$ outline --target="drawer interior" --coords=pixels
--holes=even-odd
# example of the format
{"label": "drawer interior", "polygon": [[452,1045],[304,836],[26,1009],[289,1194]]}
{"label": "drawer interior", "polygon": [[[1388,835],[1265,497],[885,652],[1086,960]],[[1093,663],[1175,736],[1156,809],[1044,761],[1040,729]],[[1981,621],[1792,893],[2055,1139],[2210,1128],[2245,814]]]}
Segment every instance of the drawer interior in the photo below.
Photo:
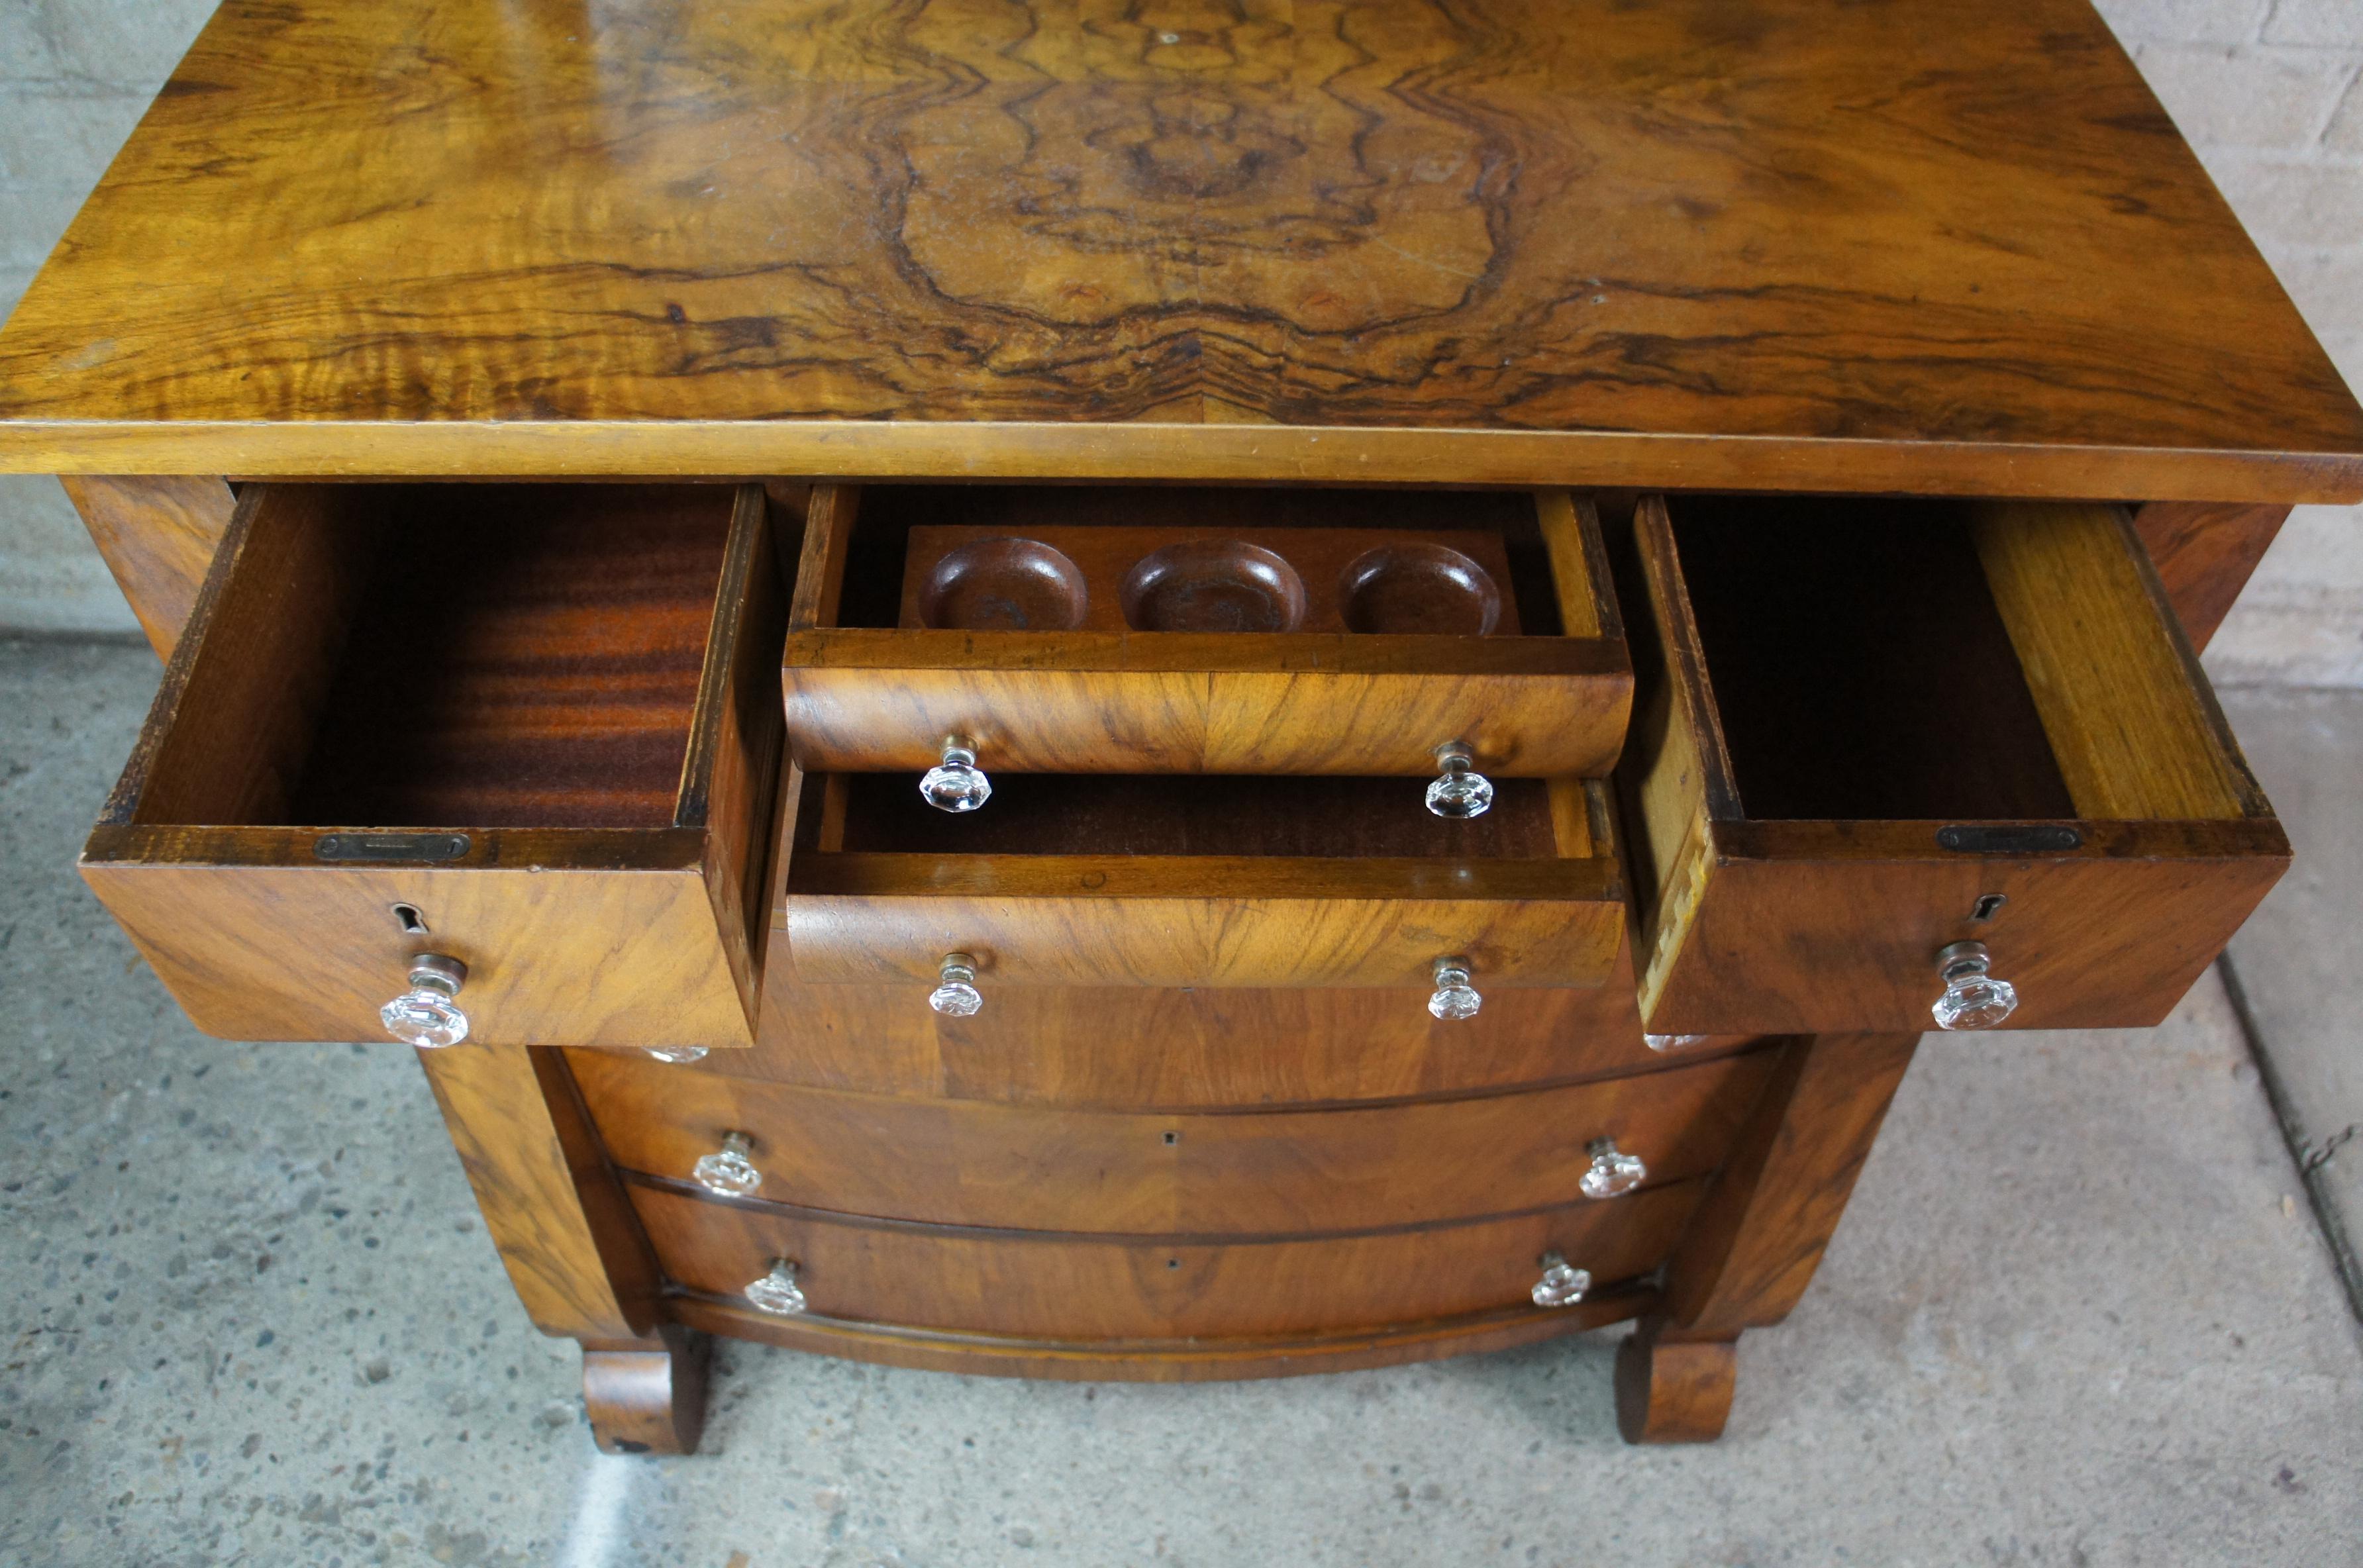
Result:
{"label": "drawer interior", "polygon": [[1665,503],[1740,816],[1758,821],[2226,819],[2250,814],[2253,788],[2205,690],[2192,681],[2129,556],[2096,530],[2048,525],[2033,509],[1858,500],[1671,497]]}
{"label": "drawer interior", "polygon": [[[990,809],[958,817],[929,807],[908,775],[833,775],[816,787],[841,790],[841,836],[835,846],[848,852],[1005,856],[1055,855],[1452,857],[1529,859],[1590,852],[1590,833],[1578,822],[1575,843],[1563,848],[1553,819],[1552,785],[1535,779],[1501,779],[1492,811],[1473,819],[1452,822],[1419,810],[1415,792],[1398,778],[1015,775],[997,785]],[[816,836],[831,814],[817,811],[802,818]]]}
{"label": "drawer interior", "polygon": [[[1510,580],[1498,586],[1513,609],[1514,628],[1533,635],[1566,635],[1553,587],[1551,566],[1533,499],[1520,492],[1258,489],[1249,487],[887,485],[863,488],[859,524],[850,540],[838,626],[892,627],[909,624],[904,589],[914,530],[954,525],[1024,540],[1049,529],[1067,553],[1080,555],[1095,544],[1085,535],[1079,547],[1064,531],[1089,530],[1164,536],[1183,534],[1219,537],[1278,535],[1282,555],[1288,531],[1315,530],[1435,535],[1466,531],[1473,539],[1500,540]],[[1122,576],[1135,555],[1113,540],[1098,546],[1087,564],[1093,578]],[[1317,601],[1337,596],[1328,553],[1308,551],[1306,588]],[[1113,592],[1096,596],[1094,610],[1114,613]],[[1314,571],[1311,558],[1331,569]]]}
{"label": "drawer interior", "polygon": [[2165,1016],[2287,863],[2287,841],[2245,764],[2123,508],[2098,504],[1671,496],[1644,498],[1618,547],[1640,698],[1618,784],[1631,819],[1640,1009],[1652,1033],[1925,1028],[1972,960],[2014,988],[2017,1001],[1989,1020],[2018,1027],[2141,1027]]}
{"label": "drawer interior", "polygon": [[863,773],[928,767],[957,737],[988,773],[1434,776],[1444,747],[1466,749],[1476,770],[1495,778],[1604,777],[1622,743],[1633,681],[1592,503],[1567,491],[1377,491],[1173,485],[1125,487],[824,484],[813,487],[782,665],[791,755],[809,772]]}
{"label": "drawer interior", "polygon": [[1489,980],[1511,985],[1598,986],[1615,969],[1625,917],[1604,786],[1570,779],[1504,781],[1491,812],[1459,823],[1430,816],[1402,779],[1010,775],[987,809],[953,818],[925,804],[909,775],[802,775],[796,795],[782,915],[797,976],[807,982],[874,983],[932,977],[946,953],[967,953],[995,983],[1177,987],[1431,985],[1436,960],[1459,954]]}
{"label": "drawer interior", "polygon": [[218,636],[189,677],[175,723],[157,746],[129,822],[210,825],[664,828],[678,822],[735,507],[730,486],[270,486],[253,523],[261,570],[244,573],[223,591],[257,603],[225,606]]}

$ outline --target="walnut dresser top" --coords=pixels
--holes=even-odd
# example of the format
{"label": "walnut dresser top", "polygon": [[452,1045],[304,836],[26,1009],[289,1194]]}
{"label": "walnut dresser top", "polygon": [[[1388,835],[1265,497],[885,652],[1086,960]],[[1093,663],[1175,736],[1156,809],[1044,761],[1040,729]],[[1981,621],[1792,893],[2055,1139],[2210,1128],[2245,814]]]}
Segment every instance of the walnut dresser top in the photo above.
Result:
{"label": "walnut dresser top", "polygon": [[721,4],[719,0],[228,0],[204,32],[0,337],[0,469],[41,472],[303,475],[793,473],[1657,486],[2287,502],[2363,498],[2363,413],[2087,0],[1965,7],[1949,0],[1292,0]]}

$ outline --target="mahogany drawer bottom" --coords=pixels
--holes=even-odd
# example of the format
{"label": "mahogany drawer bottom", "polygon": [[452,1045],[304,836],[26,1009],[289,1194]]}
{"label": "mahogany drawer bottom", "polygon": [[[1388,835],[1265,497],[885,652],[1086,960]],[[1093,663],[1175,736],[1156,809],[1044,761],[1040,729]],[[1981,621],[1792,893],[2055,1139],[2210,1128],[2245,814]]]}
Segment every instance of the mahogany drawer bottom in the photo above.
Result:
{"label": "mahogany drawer bottom", "polygon": [[756,1202],[708,1199],[638,1179],[630,1193],[665,1273],[680,1288],[719,1304],[746,1308],[745,1287],[782,1258],[795,1263],[811,1317],[833,1323],[1007,1337],[1073,1345],[1356,1332],[1526,1308],[1548,1251],[1590,1272],[1602,1290],[1650,1274],[1670,1251],[1704,1188],[1703,1179],[1670,1184],[1614,1198],[1455,1225],[1272,1241],[1227,1243],[952,1228],[825,1218]]}

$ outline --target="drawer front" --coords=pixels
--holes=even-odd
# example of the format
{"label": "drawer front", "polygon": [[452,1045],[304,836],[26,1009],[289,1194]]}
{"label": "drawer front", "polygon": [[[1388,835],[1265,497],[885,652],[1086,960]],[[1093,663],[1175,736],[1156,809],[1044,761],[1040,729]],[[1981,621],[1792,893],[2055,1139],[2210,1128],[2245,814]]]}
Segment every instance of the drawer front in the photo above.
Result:
{"label": "drawer front", "polygon": [[[809,1209],[950,1225],[1103,1233],[1242,1237],[1423,1225],[1565,1205],[1580,1195],[1599,1139],[1643,1163],[1639,1191],[1714,1170],[1760,1091],[1773,1056],[1764,1051],[1677,1070],[1525,1094],[1331,1110],[1214,1115],[1139,1115],[827,1093],[657,1063],[635,1055],[576,1052],[574,1075],[614,1160],[631,1170],[682,1180],[734,1131],[748,1135],[760,1183],[749,1195]],[[1630,1190],[1597,1201],[1628,1202]]]}
{"label": "drawer front", "polygon": [[[165,849],[133,839],[110,858],[86,857],[83,875],[199,1030],[229,1039],[362,1041],[386,1037],[378,1010],[405,989],[411,955],[428,949],[459,957],[469,968],[459,997],[474,1041],[528,1043],[749,1045],[752,1034],[738,983],[717,935],[716,913],[692,844],[690,865],[643,870],[448,869],[176,865],[160,859]],[[397,906],[418,911],[425,934],[406,933],[394,912]],[[500,835],[480,835],[488,853],[500,853]]]}
{"label": "drawer front", "polygon": [[762,491],[755,487],[255,485],[246,488],[128,767],[84,848],[83,874],[201,1029],[237,1039],[384,1039],[379,1010],[410,985],[414,960],[431,954],[465,966],[456,1000],[471,1039],[514,1044],[750,1044],[782,727],[769,681],[784,611]]}
{"label": "drawer front", "polygon": [[[792,755],[808,771],[916,771],[937,762],[948,736],[963,737],[986,772],[1180,772],[1403,775],[1434,774],[1439,746],[1465,744],[1480,770],[1514,777],[1603,776],[1616,758],[1630,703],[1631,671],[1603,572],[1595,515],[1561,491],[1525,502],[1504,498],[1382,498],[1367,504],[1401,513],[1407,504],[1446,514],[1476,507],[1521,509],[1562,635],[1459,635],[1426,632],[1130,630],[1115,612],[1126,565],[1171,530],[1039,527],[1085,560],[1094,583],[1087,599],[1076,568],[1074,628],[1023,630],[896,624],[895,605],[882,605],[871,625],[851,622],[848,570],[893,570],[902,553],[858,536],[865,529],[904,540],[912,515],[950,523],[991,506],[1012,536],[1091,502],[1058,490],[934,492],[926,507],[866,502],[857,487],[815,486],[784,657],[783,679]],[[1239,514],[1224,528],[1251,535],[1257,513],[1324,508],[1353,520],[1351,498],[1201,491],[1198,505]],[[1108,504],[1116,510],[1174,504],[1175,491],[1138,491]],[[1072,535],[1114,541],[1096,554],[1075,545]],[[1311,600],[1337,597],[1317,571]],[[1368,530],[1368,541],[1382,546],[1391,530]],[[1423,545],[1450,535],[1420,532]]]}
{"label": "drawer front", "polygon": [[[779,1081],[868,1093],[1125,1110],[1253,1109],[1414,1098],[1507,1089],[1650,1068],[1670,1059],[1643,1037],[1626,950],[1603,986],[1581,989],[1498,988],[1474,1018],[1439,1021],[1427,1010],[1430,989],[1001,988],[974,1017],[935,1013],[918,986],[802,985],[786,963],[768,965],[757,1048],[731,1055],[727,1070]],[[1677,1060],[1739,1047],[1747,1036],[1681,1044]]]}
{"label": "drawer front", "polygon": [[1664,1259],[1696,1204],[1703,1183],[1670,1185],[1622,1200],[1426,1231],[1250,1243],[1148,1242],[1019,1232],[973,1232],[849,1223],[710,1200],[636,1183],[631,1195],[667,1275],[690,1290],[735,1301],[780,1258],[793,1261],[812,1314],[829,1320],[1063,1341],[1139,1341],[1289,1334],[1416,1322],[1527,1304],[1545,1253],[1558,1251],[1603,1286],[1645,1275]]}
{"label": "drawer front", "polygon": [[1633,832],[1642,1013],[1653,1032],[2146,1026],[2162,1021],[2287,866],[2288,843],[2234,744],[2126,518],[2118,508],[2082,505],[1802,504],[1649,501],[1639,509],[1628,561],[1644,698],[1618,783]]}

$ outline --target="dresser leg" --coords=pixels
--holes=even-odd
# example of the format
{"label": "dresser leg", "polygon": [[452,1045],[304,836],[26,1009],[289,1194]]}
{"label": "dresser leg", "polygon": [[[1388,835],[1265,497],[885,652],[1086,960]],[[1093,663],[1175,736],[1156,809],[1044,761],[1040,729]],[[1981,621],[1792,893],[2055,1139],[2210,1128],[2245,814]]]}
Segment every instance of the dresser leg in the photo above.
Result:
{"label": "dresser leg", "polygon": [[597,1446],[605,1453],[694,1453],[704,1420],[711,1348],[708,1339],[675,1324],[661,1325],[656,1337],[638,1345],[583,1350],[584,1400]]}
{"label": "dresser leg", "polygon": [[1737,1333],[1694,1337],[1670,1327],[1663,1317],[1645,1320],[1620,1347],[1615,1364],[1614,1381],[1619,1429],[1626,1441],[1636,1444],[1705,1442],[1716,1440],[1724,1430],[1735,1387]]}

